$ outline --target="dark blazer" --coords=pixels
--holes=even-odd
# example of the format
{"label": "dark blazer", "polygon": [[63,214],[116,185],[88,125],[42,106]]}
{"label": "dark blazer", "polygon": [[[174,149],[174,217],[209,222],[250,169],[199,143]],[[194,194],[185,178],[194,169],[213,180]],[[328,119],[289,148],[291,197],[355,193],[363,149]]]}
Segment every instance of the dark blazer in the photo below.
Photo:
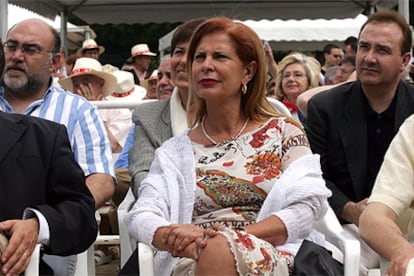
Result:
{"label": "dark blazer", "polygon": [[7,114],[0,111],[0,221],[12,219],[22,219],[24,210],[28,207],[36,209],[42,213],[48,222],[50,234],[49,246],[44,247],[46,253],[56,255],[70,255],[79,253],[85,250],[94,242],[97,232],[94,201],[90,192],[85,183],[85,175],[75,160],[69,142],[66,128],[62,125],[46,120],[18,114]]}
{"label": "dark blazer", "polygon": [[134,143],[128,154],[129,162],[128,161],[129,166],[128,171],[132,178],[133,190],[136,197],[138,193],[138,187],[141,182],[146,176],[149,170],[155,154],[155,150],[162,145],[162,143],[173,136],[171,127],[170,106],[170,98],[142,104],[136,107],[133,114],[133,120],[135,124]]}
{"label": "dark blazer", "polygon": [[[313,152],[320,154],[322,171],[328,187],[332,190],[333,195],[328,201],[338,216],[348,201],[359,201],[369,196],[371,192],[371,187],[367,187],[367,140],[367,127],[365,118],[362,87],[360,81],[344,84],[316,95],[308,102],[308,114],[305,128]],[[403,121],[414,112],[414,87],[400,80],[396,95],[396,106],[394,128],[395,135]]]}

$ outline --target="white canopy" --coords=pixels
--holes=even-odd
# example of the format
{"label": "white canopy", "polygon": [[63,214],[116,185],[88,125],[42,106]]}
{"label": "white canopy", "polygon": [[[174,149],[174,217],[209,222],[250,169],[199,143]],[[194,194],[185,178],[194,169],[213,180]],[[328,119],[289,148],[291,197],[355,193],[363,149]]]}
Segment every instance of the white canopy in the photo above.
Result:
{"label": "white canopy", "polygon": [[[325,44],[330,43],[336,43],[341,45],[346,38],[351,35],[357,37],[360,28],[367,18],[365,15],[360,14],[356,18],[340,19],[333,19],[329,20],[321,19],[311,20],[307,19],[301,20],[272,20],[274,21],[265,20],[255,21],[253,20],[241,21],[254,30],[262,40],[270,41],[272,49],[276,50],[293,51],[293,50],[302,51],[322,50]],[[170,43],[174,30],[159,39],[159,49],[161,53],[169,52]]]}
{"label": "white canopy", "polygon": [[[17,23],[23,20],[30,18],[37,18],[42,20],[46,22],[54,28],[59,32],[61,29],[61,19],[58,15],[54,21],[50,19],[28,10],[8,3],[7,29],[8,29]],[[83,41],[87,38],[96,38],[95,32],[88,26],[77,26],[71,23],[67,23],[67,27],[68,35],[67,39],[68,43],[68,49],[76,49],[81,47]]]}

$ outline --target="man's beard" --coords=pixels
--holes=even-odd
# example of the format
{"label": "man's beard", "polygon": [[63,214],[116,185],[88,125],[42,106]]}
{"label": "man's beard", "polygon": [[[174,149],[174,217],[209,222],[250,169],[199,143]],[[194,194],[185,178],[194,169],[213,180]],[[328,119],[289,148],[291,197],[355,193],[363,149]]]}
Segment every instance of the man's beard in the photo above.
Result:
{"label": "man's beard", "polygon": [[[30,96],[38,93],[46,81],[49,81],[50,75],[48,69],[50,65],[50,61],[49,60],[43,69],[39,74],[33,74],[26,65],[18,62],[12,62],[6,65],[6,66],[3,78],[6,88],[13,93],[17,94],[21,96]],[[20,73],[18,77],[15,77],[13,73],[8,72],[8,69],[12,69],[10,68],[15,68],[24,71],[25,75]]]}

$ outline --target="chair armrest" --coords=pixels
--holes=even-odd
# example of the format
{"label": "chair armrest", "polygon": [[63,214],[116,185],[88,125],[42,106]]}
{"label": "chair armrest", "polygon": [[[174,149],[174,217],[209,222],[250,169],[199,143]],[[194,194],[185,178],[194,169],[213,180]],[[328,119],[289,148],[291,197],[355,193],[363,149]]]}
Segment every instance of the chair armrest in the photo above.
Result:
{"label": "chair armrest", "polygon": [[[119,234],[120,240],[120,264],[122,268],[132,254],[136,247],[136,242],[131,239],[126,225],[124,221],[126,215],[136,200],[130,187],[124,199],[119,206],[117,211],[118,217]],[[141,274],[144,275],[146,274]]]}
{"label": "chair armrest", "polygon": [[35,248],[31,256],[29,264],[24,273],[26,275],[30,276],[35,275],[39,275],[39,271],[40,255],[41,244],[36,244]]}
{"label": "chair armrest", "polygon": [[154,274],[154,254],[152,248],[148,245],[144,243],[139,242],[138,245],[138,257],[139,271],[139,275],[153,276]]}
{"label": "chair armrest", "polygon": [[360,242],[356,239],[350,234],[344,231],[335,214],[331,208],[329,208],[325,216],[315,224],[316,231],[317,230],[325,235],[325,239],[337,247],[343,254],[344,258],[343,262],[344,266],[344,276],[350,276],[359,275],[360,255]]}

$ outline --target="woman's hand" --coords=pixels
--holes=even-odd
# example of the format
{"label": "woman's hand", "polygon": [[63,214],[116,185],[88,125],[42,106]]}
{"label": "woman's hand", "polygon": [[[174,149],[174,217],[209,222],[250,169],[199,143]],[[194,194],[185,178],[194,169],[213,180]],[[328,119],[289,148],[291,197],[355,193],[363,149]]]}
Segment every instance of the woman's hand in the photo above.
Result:
{"label": "woman's hand", "polygon": [[[195,242],[197,238],[201,240],[204,238],[204,230],[197,226],[190,224],[172,224],[164,231],[162,241],[167,247],[169,252],[174,256],[182,256],[183,252],[182,252],[185,248],[185,254],[192,254],[190,248],[187,248],[190,244]],[[194,244],[194,251],[197,244]]]}

